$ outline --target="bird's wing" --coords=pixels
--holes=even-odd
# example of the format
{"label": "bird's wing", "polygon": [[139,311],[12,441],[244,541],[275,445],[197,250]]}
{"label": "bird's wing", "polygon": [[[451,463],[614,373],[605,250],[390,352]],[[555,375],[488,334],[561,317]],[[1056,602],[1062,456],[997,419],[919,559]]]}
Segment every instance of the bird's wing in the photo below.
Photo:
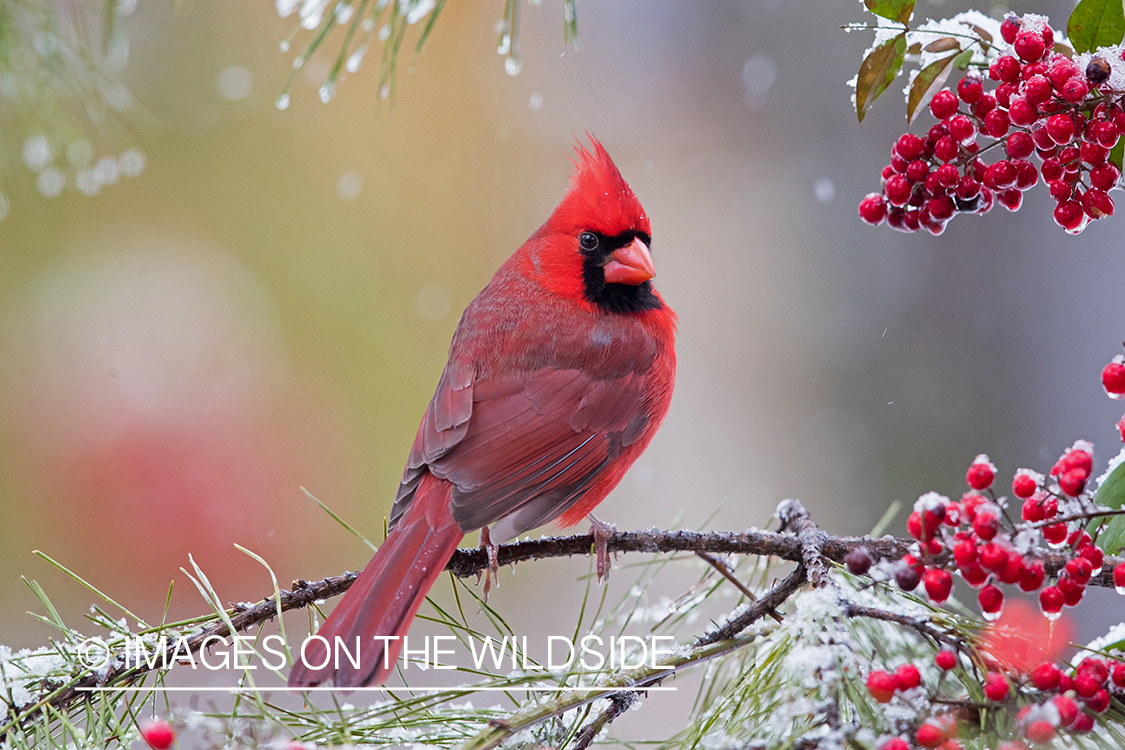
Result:
{"label": "bird's wing", "polygon": [[642,406],[643,376],[632,372],[613,379],[594,379],[579,369],[543,369],[519,381],[478,380],[457,391],[457,376],[444,377],[420,428],[395,506],[401,514],[424,470],[452,483],[453,516],[464,531],[498,523],[495,538],[506,539],[552,520],[576,502],[618,453],[638,437],[647,421]]}

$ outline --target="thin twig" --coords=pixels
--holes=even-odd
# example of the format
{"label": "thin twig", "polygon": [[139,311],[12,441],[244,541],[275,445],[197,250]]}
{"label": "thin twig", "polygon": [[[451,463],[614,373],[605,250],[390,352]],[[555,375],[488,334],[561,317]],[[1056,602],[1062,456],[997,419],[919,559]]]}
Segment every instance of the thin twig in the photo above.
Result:
{"label": "thin twig", "polygon": [[[710,565],[740,591],[740,593],[752,603],[757,601],[757,597],[740,581],[735,576],[730,567],[724,562],[704,552],[698,551],[695,554]],[[777,622],[782,622],[782,617],[775,612],[771,612],[767,613]]]}

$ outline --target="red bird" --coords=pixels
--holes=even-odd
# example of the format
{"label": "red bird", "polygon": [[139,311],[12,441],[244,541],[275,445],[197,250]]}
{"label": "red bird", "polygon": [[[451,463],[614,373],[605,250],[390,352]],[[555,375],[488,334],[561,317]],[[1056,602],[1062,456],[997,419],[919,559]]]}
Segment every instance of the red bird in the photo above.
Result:
{"label": "red bird", "polygon": [[557,519],[561,526],[577,524],[605,498],[648,445],[670,406],[675,376],[674,339],[676,316],[652,287],[651,226],[643,208],[601,144],[591,137],[592,151],[578,144],[572,185],[549,219],[508,259],[466,309],[453,336],[447,364],[419,427],[391,514],[390,531],[384,543],[318,632],[333,645],[337,636],[354,652],[357,636],[361,645],[358,668],[344,654],[335,665],[320,640],[312,642],[289,676],[289,686],[313,686],[330,680],[342,688],[382,683],[392,669],[413,617],[465,534],[482,528],[482,538],[502,541]]}

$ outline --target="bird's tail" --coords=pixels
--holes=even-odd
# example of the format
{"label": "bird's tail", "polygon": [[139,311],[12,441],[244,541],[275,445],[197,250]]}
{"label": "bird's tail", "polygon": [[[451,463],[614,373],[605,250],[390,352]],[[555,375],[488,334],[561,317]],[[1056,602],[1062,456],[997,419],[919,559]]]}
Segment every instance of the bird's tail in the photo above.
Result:
{"label": "bird's tail", "polygon": [[450,483],[427,474],[422,480],[412,501],[375,555],[318,632],[322,639],[310,639],[298,655],[288,680],[290,687],[311,687],[330,680],[338,687],[354,687],[382,683],[393,668],[402,647],[402,640],[427,593],[441,574],[463,536],[450,511]]}

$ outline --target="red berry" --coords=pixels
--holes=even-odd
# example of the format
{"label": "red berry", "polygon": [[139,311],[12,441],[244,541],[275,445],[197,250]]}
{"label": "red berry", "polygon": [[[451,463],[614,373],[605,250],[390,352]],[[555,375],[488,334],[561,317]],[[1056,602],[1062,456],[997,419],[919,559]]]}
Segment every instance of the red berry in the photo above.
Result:
{"label": "red berry", "polygon": [[1035,105],[1029,102],[1023,96],[1012,96],[1009,105],[1009,118],[1012,124],[1019,126],[1030,126],[1038,119],[1039,114]]}
{"label": "red berry", "polygon": [[1013,212],[1018,210],[1022,206],[1023,193],[1017,188],[1010,189],[998,192],[995,199],[1006,209]]}
{"label": "red berry", "polygon": [[1049,157],[1043,160],[1041,167],[1041,172],[1044,182],[1049,184],[1057,181],[1061,179],[1064,173],[1064,169],[1058,158],[1053,157]]}
{"label": "red berry", "polygon": [[1101,688],[1102,682],[1098,680],[1094,674],[1086,673],[1078,673],[1074,679],[1074,688],[1078,695],[1084,698],[1092,698]]}
{"label": "red berry", "polygon": [[[990,542],[980,547],[980,562],[982,566],[989,570],[996,571],[1002,570],[1006,565],[1008,560],[1008,551],[998,544]],[[987,517],[980,515],[977,520]]]}
{"label": "red berry", "polygon": [[998,672],[989,672],[986,676],[984,683],[984,692],[990,701],[1000,701],[1007,697],[1009,690],[1009,684],[1007,678],[1002,674]]}
{"label": "red berry", "polygon": [[948,124],[950,135],[956,142],[963,144],[967,144],[973,141],[976,135],[976,128],[971,119],[963,115],[959,115],[951,117]]}
{"label": "red berry", "polygon": [[1092,124],[1089,128],[1088,133],[1088,137],[1092,137],[1098,144],[1108,149],[1112,149],[1116,144],[1119,139],[1120,134],[1115,124],[1111,121],[1099,121]]}
{"label": "red berry", "polygon": [[1045,691],[1050,691],[1058,687],[1061,673],[1057,667],[1048,662],[1044,662],[1033,669],[1030,676],[1032,683],[1038,690]]}
{"label": "red berry", "polygon": [[1030,723],[1025,730],[1025,736],[1031,741],[1037,743],[1049,743],[1055,736],[1055,729],[1049,721],[1041,719]]}
{"label": "red berry", "polygon": [[1049,192],[1052,198],[1059,202],[1069,201],[1073,194],[1073,184],[1065,180],[1059,180],[1050,184]]}
{"label": "red berry", "polygon": [[983,183],[994,190],[1002,190],[1010,188],[1015,184],[1017,177],[1016,169],[1008,160],[1001,160],[987,167],[985,171]]}
{"label": "red berry", "polygon": [[1003,594],[1001,590],[995,586],[990,584],[983,587],[978,595],[978,601],[986,619],[995,619],[999,614],[1002,608],[1003,602]]}
{"label": "red berry", "polygon": [[949,597],[952,587],[952,575],[945,569],[935,569],[928,570],[924,577],[924,586],[928,596],[932,602],[939,605],[944,603]]}
{"label": "red berry", "polygon": [[883,222],[887,214],[887,205],[883,198],[883,196],[877,193],[869,193],[859,204],[858,210],[861,220],[873,226],[877,226]]}
{"label": "red berry", "polygon": [[1088,473],[1080,469],[1071,469],[1060,475],[1058,479],[1060,487],[1064,493],[1072,497],[1077,497],[1084,490]]}
{"label": "red berry", "polygon": [[[991,509],[987,511],[978,511],[973,522],[973,529],[979,538],[986,541],[994,538],[998,532],[999,528],[999,523],[998,510]],[[989,568],[988,562],[982,559],[982,564]]]}
{"label": "red berry", "polygon": [[951,670],[957,665],[957,657],[952,651],[946,650],[941,650],[935,656],[935,664],[941,669],[947,671]]}
{"label": "red berry", "polygon": [[947,196],[936,196],[928,201],[926,208],[930,216],[934,219],[940,221],[945,221],[952,217],[956,210],[953,199]]}
{"label": "red berry", "polygon": [[905,175],[897,174],[888,179],[884,187],[884,193],[891,204],[895,206],[902,206],[906,204],[910,197],[912,189],[910,182]]}
{"label": "red berry", "polygon": [[945,164],[937,169],[934,173],[936,181],[941,187],[948,188],[954,187],[958,182],[961,176],[956,166],[949,164]]}
{"label": "red berry", "polygon": [[937,140],[934,146],[934,157],[943,162],[949,162],[954,160],[958,157],[959,153],[958,145],[952,136],[946,135]]}
{"label": "red berry", "polygon": [[1030,102],[1036,105],[1042,104],[1050,99],[1053,93],[1053,89],[1049,80],[1043,75],[1033,75],[1025,81],[1023,91],[1025,98]]}
{"label": "red berry", "polygon": [[154,750],[166,750],[171,747],[175,739],[175,733],[171,725],[165,720],[160,717],[143,722],[140,727],[141,738]]}
{"label": "red berry", "polygon": [[1038,590],[1045,580],[1045,566],[1043,561],[1036,559],[1024,565],[1021,572],[1019,583],[1020,589],[1026,592],[1030,592]]}
{"label": "red berry", "polygon": [[1083,543],[1077,551],[1077,554],[1090,562],[1093,573],[1100,572],[1104,559],[1104,552],[1098,547],[1090,543]]}
{"label": "red berry", "polygon": [[1014,43],[1022,28],[1022,24],[1018,17],[1014,15],[1010,15],[1006,17],[1001,26],[1001,35],[1005,42],[1009,44]]}
{"label": "red berry", "polygon": [[957,93],[959,98],[967,104],[976,104],[981,101],[983,94],[983,86],[980,78],[976,76],[966,76],[959,81],[957,88]]}
{"label": "red berry", "polygon": [[1068,115],[1062,114],[1055,114],[1046,119],[1046,129],[1052,140],[1056,143],[1062,145],[1068,144],[1072,141],[1075,134],[1075,125],[1073,120]]}
{"label": "red berry", "polygon": [[1053,698],[1053,702],[1059,713],[1060,718],[1059,727],[1069,727],[1073,725],[1077,718],[1079,711],[1077,704],[1071,699],[1063,695],[1059,695]]}
{"label": "red berry", "polygon": [[917,743],[925,748],[936,748],[946,740],[946,735],[945,730],[934,723],[927,721],[920,726],[916,732],[915,737]]}
{"label": "red berry", "polygon": [[1033,31],[1023,31],[1018,34],[1015,40],[1012,44],[1015,52],[1024,61],[1031,63],[1038,61],[1043,55],[1046,50],[1046,46],[1043,39],[1042,35]]}
{"label": "red berry", "polygon": [[1120,172],[1116,166],[1111,163],[1107,163],[1091,170],[1089,175],[1091,186],[1103,191],[1107,191],[1116,186],[1120,178]]}
{"label": "red berry", "polygon": [[1102,166],[1107,162],[1109,150],[1100,144],[1084,141],[1080,147],[1080,158],[1081,162],[1088,164],[1092,167]]}
{"label": "red berry", "polygon": [[1110,697],[1108,692],[1104,689],[1100,689],[1096,693],[1085,700],[1086,707],[1096,713],[1102,713],[1107,710],[1110,702]]}
{"label": "red berry", "polygon": [[1114,584],[1119,594],[1125,593],[1125,562],[1117,564],[1113,572]]}
{"label": "red berry", "polygon": [[989,68],[989,75],[992,79],[1009,83],[1015,83],[1020,79],[1021,63],[1012,56],[1006,55],[997,59]]}
{"label": "red berry", "polygon": [[917,687],[921,684],[921,677],[920,672],[916,666],[910,663],[905,663],[896,669],[895,676],[899,689],[905,691]]}
{"label": "red berry", "polygon": [[970,540],[965,540],[958,543],[954,548],[953,552],[955,561],[959,567],[969,565],[977,560],[978,552],[976,544]]}
{"label": "red berry", "polygon": [[1041,529],[1044,538],[1049,544],[1056,545],[1062,544],[1065,540],[1067,535],[1066,523],[1059,523],[1046,526]]}
{"label": "red berry", "polygon": [[1083,211],[1092,219],[1098,219],[1113,215],[1114,205],[1112,198],[1103,191],[1095,188],[1091,188],[1085,192],[1082,199]]}
{"label": "red berry", "polygon": [[1063,575],[1058,582],[1058,588],[1062,594],[1064,603],[1068,606],[1076,606],[1084,596],[1085,586],[1072,578]]}
{"label": "red berry", "polygon": [[1072,103],[1077,103],[1082,101],[1087,95],[1089,91],[1089,87],[1085,80],[1078,76],[1074,76],[1067,80],[1059,91],[1063,98]]}
{"label": "red berry", "polygon": [[1119,688],[1125,687],[1125,663],[1119,662],[1114,665],[1112,673],[1112,680],[1114,685]]}
{"label": "red berry", "polygon": [[1093,567],[1090,561],[1083,557],[1076,557],[1067,562],[1065,569],[1068,575],[1077,582],[1081,584],[1085,584],[1089,581],[1092,574]]}
{"label": "red berry", "polygon": [[[1013,478],[1012,485],[1013,494],[1019,498],[1030,499],[1038,488],[1038,483],[1034,475],[1027,470],[1019,470]],[[1025,520],[1031,520],[1024,516]],[[1039,507],[1037,501],[1035,506]]]}
{"label": "red berry", "polygon": [[1071,231],[1077,230],[1082,225],[1084,218],[1084,212],[1081,206],[1077,201],[1069,200],[1058,205],[1053,212],[1053,217],[1056,223],[1066,230]]}
{"label": "red berry", "polygon": [[868,691],[877,702],[886,703],[892,699],[898,686],[895,676],[887,672],[880,670],[874,670],[869,673],[866,683]]}
{"label": "red berry", "polygon": [[897,140],[893,151],[908,162],[917,159],[922,155],[924,148],[924,144],[921,138],[911,133],[905,133]]}
{"label": "red berry", "polygon": [[[1027,497],[1022,506],[1021,511],[1021,515],[1022,519],[1033,523],[1044,520],[1045,516],[1043,508],[1039,501],[1033,497]],[[1027,477],[1028,481],[1034,486],[1034,481]],[[1016,492],[1017,496],[1020,493]]]}
{"label": "red berry", "polygon": [[1006,145],[1006,151],[1011,158],[1023,159],[1031,155],[1035,149],[1035,144],[1030,135],[1023,131],[1018,131],[1009,135]]}
{"label": "red berry", "polygon": [[1061,611],[1064,601],[1062,592],[1057,586],[1049,586],[1042,589],[1039,595],[1039,599],[1041,610],[1044,614],[1049,616],[1053,615],[1057,616]]}
{"label": "red berry", "polygon": [[978,563],[975,562],[965,566],[959,566],[959,571],[966,582],[971,586],[975,588],[982,586],[988,579],[988,572]]}
{"label": "red berry", "polygon": [[897,737],[888,740],[879,747],[879,750],[910,750],[909,744],[901,738]]}
{"label": "red berry", "polygon": [[911,183],[923,182],[927,177],[930,171],[929,164],[923,160],[918,159],[909,163],[906,169],[905,174],[908,179]]}
{"label": "red berry", "polygon": [[958,108],[958,98],[948,89],[943,89],[937,92],[931,100],[930,105],[931,114],[938,120],[942,120],[956,113]]}
{"label": "red berry", "polygon": [[1072,77],[1079,74],[1078,68],[1072,61],[1067,58],[1062,56],[1058,56],[1050,63],[1047,74],[1049,79],[1056,90],[1061,90],[1066,81]]}
{"label": "red berry", "polygon": [[994,138],[1001,138],[1007,133],[1010,127],[1010,119],[1006,111],[998,109],[993,109],[984,116],[983,121],[983,128],[986,133]]}
{"label": "red berry", "polygon": [[1095,719],[1092,714],[1084,713],[1080,713],[1075,720],[1071,730],[1077,733],[1086,733],[1093,730],[1095,723]]}

